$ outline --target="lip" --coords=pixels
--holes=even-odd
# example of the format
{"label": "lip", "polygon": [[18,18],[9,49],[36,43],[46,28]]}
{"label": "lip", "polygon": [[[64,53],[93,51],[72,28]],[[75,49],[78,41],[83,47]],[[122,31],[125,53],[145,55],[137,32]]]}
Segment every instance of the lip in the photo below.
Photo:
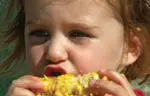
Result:
{"label": "lip", "polygon": [[49,77],[56,77],[60,75],[66,74],[67,73],[62,67],[58,66],[47,66],[44,70],[44,75],[45,75]]}

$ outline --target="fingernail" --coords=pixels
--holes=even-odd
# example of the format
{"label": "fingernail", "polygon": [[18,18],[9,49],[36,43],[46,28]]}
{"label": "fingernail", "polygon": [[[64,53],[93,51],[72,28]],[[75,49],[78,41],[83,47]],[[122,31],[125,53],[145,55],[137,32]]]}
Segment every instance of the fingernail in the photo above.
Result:
{"label": "fingernail", "polygon": [[91,87],[95,85],[96,81],[97,80],[91,80],[89,84]]}
{"label": "fingernail", "polygon": [[43,88],[45,86],[43,84],[39,83],[35,83],[31,86],[33,86],[37,88]]}
{"label": "fingernail", "polygon": [[102,69],[99,71],[103,72],[106,72],[106,69]]}

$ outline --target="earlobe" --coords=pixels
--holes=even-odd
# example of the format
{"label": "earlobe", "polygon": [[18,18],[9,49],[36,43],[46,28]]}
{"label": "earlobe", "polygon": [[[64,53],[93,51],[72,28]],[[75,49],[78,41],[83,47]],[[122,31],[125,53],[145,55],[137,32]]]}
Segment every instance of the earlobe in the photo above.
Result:
{"label": "earlobe", "polygon": [[128,48],[125,58],[126,56],[126,60],[124,64],[126,64],[123,66],[127,66],[134,63],[139,57],[141,53],[142,47],[142,45],[138,37],[132,32],[130,32],[129,36],[129,40],[127,46],[128,47],[127,50]]}

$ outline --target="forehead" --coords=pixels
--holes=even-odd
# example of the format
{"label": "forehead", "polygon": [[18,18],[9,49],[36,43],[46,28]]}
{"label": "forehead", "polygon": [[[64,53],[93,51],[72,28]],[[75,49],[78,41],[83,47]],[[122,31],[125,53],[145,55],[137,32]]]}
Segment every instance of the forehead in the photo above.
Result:
{"label": "forehead", "polygon": [[[28,22],[32,22],[35,24],[43,24],[47,26],[53,26],[57,27],[54,25],[60,24],[64,26],[66,25],[73,24],[78,24],[83,25],[83,23],[89,26],[99,26],[105,22],[111,20],[109,19],[114,19],[118,21],[116,18],[116,15],[108,3],[107,0],[25,0],[25,10],[26,20],[26,24],[28,24]],[[51,2],[54,1],[56,2]]]}
{"label": "forehead", "polygon": [[92,15],[95,11],[96,12],[100,10],[109,11],[108,13],[112,13],[111,9],[107,2],[107,0],[85,0],[87,1],[83,0],[25,0],[24,5],[25,3],[25,11],[29,14],[39,14],[39,12],[44,12],[44,14],[48,13],[50,16],[50,11],[56,11],[54,12],[58,11],[69,12],[72,14],[75,14],[80,13],[81,16],[83,12],[84,14],[85,12],[89,14],[92,13]]}
{"label": "forehead", "polygon": [[37,5],[38,4],[43,6],[48,5],[60,5],[71,4],[72,2],[72,5],[75,1],[76,3],[79,2],[77,3],[81,2],[79,3],[83,5],[84,3],[85,5],[90,3],[91,4],[95,3],[96,4],[102,4],[103,2],[112,1],[114,2],[114,0],[85,0],[87,1],[83,0],[24,0],[24,4],[26,5],[27,4],[32,4]]}

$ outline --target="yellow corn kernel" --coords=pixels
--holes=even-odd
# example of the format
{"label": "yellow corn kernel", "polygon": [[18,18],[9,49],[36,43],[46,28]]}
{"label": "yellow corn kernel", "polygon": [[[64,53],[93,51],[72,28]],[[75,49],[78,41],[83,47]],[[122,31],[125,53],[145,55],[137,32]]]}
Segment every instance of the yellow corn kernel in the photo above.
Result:
{"label": "yellow corn kernel", "polygon": [[101,79],[106,80],[107,80],[109,79],[105,76]]}
{"label": "yellow corn kernel", "polygon": [[60,91],[56,91],[55,94],[57,96],[63,96]]}
{"label": "yellow corn kernel", "polygon": [[[63,75],[53,78],[49,78],[45,76],[44,75],[44,79],[43,77],[40,82],[44,85],[44,91],[46,92],[40,93],[36,96],[85,96],[86,92],[86,90],[85,90],[88,86],[89,81],[93,79],[98,80],[99,78],[99,74],[95,72],[92,73],[86,74],[82,76],[80,76],[80,75],[76,77],[72,74],[67,74]],[[107,79],[106,75],[104,78],[103,76],[103,80],[107,80]],[[93,96],[93,94],[90,94],[90,96]]]}
{"label": "yellow corn kernel", "polygon": [[44,91],[46,92],[50,90],[53,91],[55,88],[55,83],[56,83],[54,79],[53,78],[49,78],[46,76],[43,77],[45,78],[41,78],[40,81],[44,86]]}
{"label": "yellow corn kernel", "polygon": [[79,95],[81,95],[83,90],[81,85],[79,84],[78,83],[75,87],[77,87],[74,89],[76,89]]}
{"label": "yellow corn kernel", "polygon": [[94,96],[91,92],[90,95],[90,96]]}

